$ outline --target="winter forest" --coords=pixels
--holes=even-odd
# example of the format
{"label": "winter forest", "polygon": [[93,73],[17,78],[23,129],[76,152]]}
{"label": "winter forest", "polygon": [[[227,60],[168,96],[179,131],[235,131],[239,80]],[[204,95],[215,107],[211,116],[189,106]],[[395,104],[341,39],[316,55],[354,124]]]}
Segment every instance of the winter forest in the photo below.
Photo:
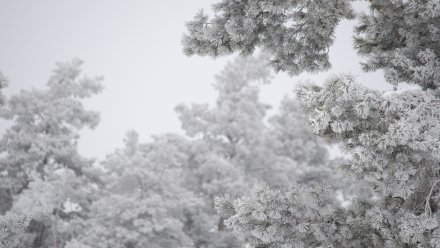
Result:
{"label": "winter forest", "polygon": [[[167,3],[169,12],[192,12],[176,24],[184,30],[179,33],[166,26],[166,21],[149,21],[162,30],[168,29],[181,39],[172,39],[185,59],[165,60],[169,67],[159,69],[164,78],[175,73],[173,86],[162,81],[142,83],[164,84],[170,98],[153,90],[153,99],[166,98],[179,128],[144,136],[136,128],[119,135],[118,122],[122,122],[123,116],[107,122],[93,106],[93,100],[112,88],[106,82],[106,75],[85,70],[88,61],[75,57],[54,64],[45,84],[36,82],[14,92],[7,90],[14,87],[14,72],[8,64],[27,64],[10,56],[0,75],[0,247],[11,248],[374,248],[440,248],[440,0],[214,0],[208,4],[200,2]],[[357,55],[357,61],[345,61],[363,69],[362,82],[350,70],[334,71],[334,58],[347,60],[347,54],[330,52],[339,36],[349,37],[351,48]],[[186,68],[193,65],[203,76],[204,64],[213,62],[213,58],[226,63],[215,67],[215,73],[203,79],[213,95],[184,81]],[[289,75],[288,89],[269,103],[264,99],[279,79],[280,75]],[[136,101],[136,95],[120,91],[120,96],[105,103],[114,112],[120,111],[111,102]],[[183,102],[177,95],[185,93],[185,87],[196,95],[208,95],[209,101],[198,101],[200,97]],[[152,30],[145,28],[147,40],[157,39],[165,55],[169,36],[153,37]],[[109,126],[110,134],[96,141],[89,141],[100,125]],[[76,12],[68,7],[61,18],[86,18],[87,10]],[[113,145],[114,137],[121,137],[119,143],[103,156],[97,155],[99,146]],[[12,21],[17,13],[0,10],[0,22]],[[129,64],[133,71],[154,71],[160,67],[143,68],[142,64]],[[133,111],[138,115],[149,115],[149,106],[140,105]],[[103,47],[114,42],[132,42],[130,38],[118,37],[99,45]],[[6,36],[5,47],[23,44]],[[81,150],[83,137],[90,142],[87,155]],[[103,56],[102,62],[122,64],[130,60],[113,61]],[[50,35],[41,38],[55,51]],[[12,11],[13,7],[2,1],[0,7]],[[87,36],[84,26],[84,45],[95,36]],[[122,54],[124,47],[104,54]],[[336,30],[347,23],[353,24],[342,32]],[[129,51],[148,56],[134,46]],[[165,113],[164,106],[152,106]],[[115,9],[124,12],[124,7],[114,5]],[[174,66],[185,68],[173,73]],[[121,81],[117,84],[130,86],[128,82]],[[327,72],[324,79],[315,76]],[[158,124],[168,128],[165,120]],[[30,8],[35,14],[42,9]],[[148,93],[136,88],[140,95]],[[121,28],[112,24],[110,30]]]}

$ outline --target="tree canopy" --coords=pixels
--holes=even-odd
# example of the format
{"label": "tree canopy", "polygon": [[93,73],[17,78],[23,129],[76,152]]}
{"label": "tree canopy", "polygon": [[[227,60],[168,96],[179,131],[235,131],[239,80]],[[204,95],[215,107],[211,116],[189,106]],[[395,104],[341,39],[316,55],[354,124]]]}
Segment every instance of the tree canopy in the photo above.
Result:
{"label": "tree canopy", "polygon": [[255,47],[259,47],[270,54],[274,68],[294,75],[304,71],[321,71],[330,68],[327,53],[335,27],[341,18],[357,18],[354,40],[354,46],[363,58],[362,65],[366,71],[384,70],[386,81],[396,86],[402,82],[417,86],[383,92],[369,89],[356,83],[354,77],[347,75],[337,75],[328,79],[323,86],[312,84],[300,84],[295,91],[310,125],[316,134],[331,142],[339,143],[352,156],[345,168],[354,177],[367,179],[375,193],[374,198],[357,197],[348,208],[341,208],[328,201],[325,191],[318,187],[307,187],[300,185],[284,190],[274,190],[264,186],[256,188],[253,194],[235,200],[227,196],[217,199],[217,210],[226,219],[225,223],[240,238],[255,247],[440,247],[438,201],[439,188],[440,114],[439,73],[440,49],[438,45],[440,16],[440,3],[435,0],[398,1],[392,0],[370,0],[370,13],[354,14],[350,1],[333,0],[329,1],[286,0],[278,1],[242,1],[222,0],[213,7],[216,16],[211,19],[198,13],[194,20],[187,23],[188,32],[183,36],[184,53],[215,56],[229,54],[233,52],[252,53]]}
{"label": "tree canopy", "polygon": [[[101,91],[100,78],[80,77],[82,61],[74,60],[67,63],[59,63],[48,82],[46,90],[24,90],[8,99],[5,106],[0,110],[0,117],[13,122],[0,140],[0,162],[1,180],[0,187],[2,212],[12,211],[18,213],[24,213],[32,219],[26,232],[15,246],[9,247],[45,247],[49,246],[58,247],[64,243],[65,236],[71,235],[71,231],[65,225],[87,210],[89,203],[89,196],[93,188],[91,182],[95,183],[97,176],[96,170],[92,166],[93,160],[84,158],[77,152],[77,143],[80,130],[85,127],[95,128],[99,121],[99,114],[85,109],[81,101]],[[72,203],[78,206],[78,210],[71,209],[67,206]]]}
{"label": "tree canopy", "polygon": [[276,114],[268,115],[269,105],[262,102],[259,96],[260,86],[271,82],[272,76],[265,54],[254,57],[239,57],[227,65],[216,77],[214,87],[218,94],[214,107],[207,104],[180,104],[175,109],[186,134],[180,135],[171,133],[154,135],[148,142],[141,142],[137,131],[127,131],[123,147],[116,150],[99,163],[83,157],[77,150],[80,129],[93,128],[99,123],[98,112],[87,110],[81,101],[101,91],[100,78],[81,77],[81,60],[58,64],[44,90],[24,90],[10,97],[1,111],[0,116],[10,121],[11,125],[0,140],[1,211],[6,214],[0,218],[2,241],[10,247],[118,248],[157,247],[237,248],[243,245],[224,225],[224,218],[217,215],[214,206],[218,195],[246,196],[256,182],[264,182],[272,188],[282,188],[299,183],[319,186],[324,179],[329,184],[328,197],[336,205],[338,193],[349,196],[344,188],[345,178],[334,169],[341,161],[330,159],[326,147],[305,124],[299,103],[290,97],[285,98]]}

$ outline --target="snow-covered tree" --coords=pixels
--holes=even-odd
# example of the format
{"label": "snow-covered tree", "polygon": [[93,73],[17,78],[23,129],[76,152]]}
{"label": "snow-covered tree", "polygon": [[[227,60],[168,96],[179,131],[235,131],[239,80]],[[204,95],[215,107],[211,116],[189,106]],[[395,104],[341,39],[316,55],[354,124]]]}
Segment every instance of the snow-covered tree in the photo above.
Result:
{"label": "snow-covered tree", "polygon": [[235,247],[240,244],[232,241],[229,232],[225,232],[222,218],[217,219],[213,210],[214,198],[223,194],[242,196],[250,192],[252,185],[259,181],[264,181],[272,187],[285,187],[299,182],[314,185],[326,180],[331,186],[328,197],[335,201],[335,193],[345,183],[341,175],[335,172],[335,167],[330,163],[327,150],[307,126],[302,117],[299,104],[288,97],[282,102],[279,113],[269,118],[266,113],[270,106],[261,102],[259,98],[259,90],[261,83],[270,83],[271,75],[266,57],[261,55],[257,57],[239,57],[227,66],[216,78],[215,88],[219,93],[215,106],[211,107],[207,104],[180,105],[176,108],[184,129],[193,142],[190,150],[189,179],[185,185],[202,197],[205,201],[205,207],[199,216],[191,216],[192,224],[189,229],[195,233],[196,247]]}
{"label": "snow-covered tree", "polygon": [[29,223],[30,219],[29,216],[21,214],[16,214],[12,212],[8,212],[4,215],[0,215],[0,247],[9,247],[16,244],[20,237],[24,232]]}
{"label": "snow-covered tree", "polygon": [[394,1],[370,0],[371,14],[363,14],[359,16],[359,23],[356,28],[355,46],[360,54],[366,59],[362,64],[366,71],[382,69],[385,73],[385,77],[389,83],[396,85],[402,82],[419,85],[425,89],[437,89],[440,81],[440,68],[438,40],[440,36],[440,29],[439,25],[440,15],[440,3],[436,0]]}
{"label": "snow-covered tree", "polygon": [[198,206],[197,210],[186,213],[185,231],[192,239],[196,248],[203,248],[238,247],[238,244],[232,234],[226,231],[223,223],[215,212],[214,205],[214,196],[228,193],[237,196],[242,192],[247,191],[249,187],[245,180],[244,172],[222,156],[222,154],[217,153],[213,146],[207,142],[202,140],[194,140],[189,143],[186,153],[188,157],[188,161],[185,167],[185,178],[182,186],[192,191],[200,199],[202,204]]}
{"label": "snow-covered tree", "polygon": [[137,133],[129,132],[125,140],[125,148],[116,150],[113,154],[109,155],[102,165],[106,172],[103,179],[105,185],[101,192],[101,196],[93,202],[87,219],[78,225],[77,236],[65,247],[72,248],[84,248],[88,247],[99,248],[130,248],[145,247],[158,248],[193,247],[193,241],[184,231],[187,214],[197,210],[200,203],[194,193],[183,187],[184,171],[188,159],[185,150],[187,146],[185,138],[170,134],[155,137],[153,141],[148,143],[139,143]]}
{"label": "snow-covered tree", "polygon": [[[179,105],[176,109],[180,116],[183,128],[189,136],[206,142],[209,149],[238,168],[245,175],[247,183],[251,184],[258,180],[262,180],[272,186],[287,186],[297,180],[301,180],[299,174],[302,166],[323,165],[328,162],[328,152],[318,141],[301,118],[298,104],[291,100],[285,100],[281,105],[280,113],[270,119],[269,123],[266,123],[267,111],[270,107],[259,99],[260,84],[270,82],[271,76],[267,59],[261,55],[257,57],[238,57],[234,62],[227,65],[221,74],[216,77],[217,82],[214,86],[218,92],[218,96],[215,107],[211,108],[206,104]],[[289,115],[285,115],[286,109],[292,110]],[[286,132],[291,134],[286,136]]]}
{"label": "snow-covered tree", "polygon": [[[344,159],[338,158],[330,160],[328,152],[324,142],[318,138],[307,124],[298,101],[292,97],[285,97],[280,105],[279,113],[269,118],[269,129],[267,137],[267,149],[273,152],[279,161],[284,161],[285,166],[278,169],[284,177],[285,183],[279,185],[285,187],[294,184],[318,185],[326,182],[331,189],[329,190],[334,198],[335,194],[346,192],[346,196],[352,195],[347,189],[348,181],[345,174],[336,168],[344,163]],[[274,179],[281,182],[279,177]],[[354,186],[361,186],[357,182]]]}
{"label": "snow-covered tree", "polygon": [[[23,212],[29,214],[32,219],[26,233],[15,247],[61,247],[70,234],[65,227],[70,220],[79,214],[78,212],[87,208],[89,204],[89,195],[93,188],[91,183],[95,183],[96,178],[92,164],[93,160],[83,158],[77,151],[77,143],[80,130],[85,127],[95,128],[99,120],[99,115],[95,112],[86,110],[80,100],[89,97],[101,91],[100,78],[80,78],[82,61],[75,60],[71,62],[58,64],[47,84],[48,88],[44,90],[31,90],[23,91],[9,98],[6,104],[0,111],[0,116],[10,121],[11,125],[0,140],[0,164],[1,178],[0,188],[2,192],[2,212],[10,210],[16,212]],[[78,210],[73,210],[66,205],[72,205],[77,206]]]}
{"label": "snow-covered tree", "polygon": [[[18,239],[24,232],[29,223],[29,216],[22,214],[17,214],[12,212],[8,212],[5,214],[0,216],[0,247],[11,245],[18,240]],[[0,90],[5,87],[7,86],[7,80],[0,71]],[[4,96],[1,91],[0,92],[0,109],[4,105],[6,100]],[[7,194],[8,192],[4,190],[0,190],[1,194]],[[4,209],[1,206],[0,209]],[[5,213],[2,210],[1,213]]]}
{"label": "snow-covered tree", "polygon": [[[228,226],[240,238],[245,240],[254,247],[440,247],[439,205],[440,125],[440,69],[440,48],[439,44],[440,4],[437,0],[370,0],[370,13],[359,15],[354,45],[365,58],[363,65],[366,70],[382,69],[388,82],[394,85],[404,82],[416,86],[385,92],[369,89],[356,83],[352,76],[346,75],[332,76],[322,87],[312,84],[301,84],[296,91],[308,121],[316,134],[330,141],[339,143],[352,157],[345,167],[355,177],[366,178],[375,192],[375,197],[367,198],[359,195],[347,209],[336,206],[326,197],[326,188],[319,187],[295,186],[284,192],[260,185],[250,196],[234,200],[227,196],[217,199],[217,208]],[[314,54],[322,50],[320,45],[329,39],[340,17],[352,17],[350,1],[289,1],[235,1],[225,0],[214,6],[218,16],[211,21],[199,14],[193,22],[188,23],[189,33],[183,40],[187,53],[218,55],[253,47],[245,41],[236,44],[240,37],[256,37],[256,44],[271,53],[275,60],[274,67],[292,73],[310,70],[310,66],[321,63],[320,57],[300,57],[304,53]],[[304,20],[316,20],[316,22],[303,22],[312,29],[300,29],[293,35],[299,39],[312,36],[312,40],[302,43],[286,40],[292,33],[284,30],[269,29],[274,41],[285,41],[278,44],[280,51],[292,51],[291,60],[276,60],[277,55],[270,44],[258,40],[266,37],[265,22],[270,23],[273,11],[250,19],[256,8],[263,8],[268,5],[285,6],[279,10],[282,14],[293,12]],[[275,20],[274,26],[284,27],[286,22],[292,25],[298,24],[295,18]],[[313,36],[315,31],[329,30],[324,37]],[[261,29],[251,29],[247,27],[258,24]],[[301,48],[309,51],[297,52],[292,48]],[[321,71],[329,66],[313,67]]]}
{"label": "snow-covered tree", "polygon": [[274,1],[262,0],[223,0],[212,6],[216,16],[211,19],[202,12],[198,13],[193,20],[187,23],[188,33],[184,35],[183,40],[184,52],[189,55],[195,54],[200,55],[219,56],[239,52],[243,54],[252,54],[256,48],[262,48],[270,55],[273,66],[277,71],[281,70],[286,71],[293,75],[298,74],[304,71],[313,72],[330,68],[328,56],[329,47],[333,42],[334,30],[341,19],[350,19],[355,16],[349,0],[278,0]]}
{"label": "snow-covered tree", "polygon": [[251,175],[263,174],[262,171],[266,168],[257,168],[256,164],[251,162],[252,156],[258,154],[255,150],[262,147],[263,143],[262,136],[254,135],[258,133],[263,133],[266,127],[263,121],[269,106],[259,101],[259,83],[269,83],[270,73],[268,69],[265,65],[266,61],[262,59],[253,59],[239,58],[233,63],[229,63],[221,74],[216,77],[217,81],[215,88],[219,94],[214,108],[210,108],[208,104],[193,104],[189,107],[185,105],[179,105],[176,109],[179,115],[182,123],[182,127],[190,137],[202,138],[210,146],[210,150],[214,151],[246,174]]}

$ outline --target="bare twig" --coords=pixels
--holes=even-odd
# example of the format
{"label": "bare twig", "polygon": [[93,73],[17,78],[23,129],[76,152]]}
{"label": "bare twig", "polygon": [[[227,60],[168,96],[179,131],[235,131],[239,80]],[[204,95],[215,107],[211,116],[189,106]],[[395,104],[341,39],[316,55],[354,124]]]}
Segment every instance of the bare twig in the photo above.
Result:
{"label": "bare twig", "polygon": [[440,179],[434,182],[426,199],[425,207],[425,211],[429,217],[430,216],[432,215],[432,210],[430,205],[430,201],[432,196],[432,194],[435,188],[440,181]]}

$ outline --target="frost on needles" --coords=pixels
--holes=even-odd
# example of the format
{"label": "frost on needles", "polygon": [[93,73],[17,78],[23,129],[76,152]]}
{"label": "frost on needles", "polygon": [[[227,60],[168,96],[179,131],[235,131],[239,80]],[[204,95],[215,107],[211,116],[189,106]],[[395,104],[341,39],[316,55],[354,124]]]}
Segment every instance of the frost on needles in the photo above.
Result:
{"label": "frost on needles", "polygon": [[226,0],[218,3],[213,6],[216,16],[210,19],[200,11],[191,22],[187,22],[188,33],[184,35],[183,40],[184,52],[188,55],[207,55],[215,57],[239,52],[243,54],[252,54],[257,47],[269,52],[274,68],[278,71],[286,71],[293,75],[299,74],[304,71],[313,72],[330,68],[328,53],[329,46],[333,43],[334,30],[341,19],[350,19],[355,16],[348,0],[337,0],[289,1],[285,0],[277,1],[260,1],[254,0],[234,1]]}
{"label": "frost on needles", "polygon": [[[366,71],[383,70],[387,81],[396,86],[401,83],[411,84],[415,86],[392,91],[382,92],[358,85],[350,75],[331,76],[322,87],[312,84],[303,84],[297,87],[296,93],[310,125],[318,135],[330,141],[338,143],[353,156],[345,168],[353,177],[366,179],[375,193],[374,197],[366,198],[360,195],[346,208],[342,208],[329,201],[324,188],[299,185],[289,189],[275,190],[263,185],[256,188],[252,194],[236,199],[226,196],[217,199],[216,207],[228,227],[252,247],[440,247],[439,207],[440,189],[440,71],[440,2],[436,0],[370,0],[370,13],[356,14],[357,22],[355,37],[355,47],[363,59],[362,65]],[[223,0],[213,6],[216,15],[212,20],[200,13],[187,25],[188,31],[183,40],[184,50],[187,54],[218,56],[238,52],[249,55],[258,47],[267,52],[271,58],[274,68],[294,75],[304,71],[322,71],[330,67],[327,55],[328,48],[332,42],[332,35],[339,20],[355,16],[350,1],[336,0],[323,1],[291,0],[269,1],[260,0],[250,1]]]}

